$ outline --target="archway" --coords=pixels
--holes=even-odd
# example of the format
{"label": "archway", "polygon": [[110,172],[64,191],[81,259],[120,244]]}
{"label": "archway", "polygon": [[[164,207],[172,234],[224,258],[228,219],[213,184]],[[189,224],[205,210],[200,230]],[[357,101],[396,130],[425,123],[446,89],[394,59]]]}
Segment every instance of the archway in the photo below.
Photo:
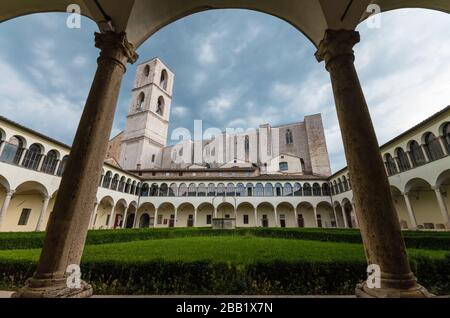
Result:
{"label": "archway", "polygon": [[219,204],[217,208],[217,217],[220,218],[230,219],[231,218],[235,218],[235,210],[234,206],[230,203],[226,202],[222,202],[224,203]]}
{"label": "archway", "polygon": [[397,213],[399,220],[400,225],[402,229],[406,229],[413,228],[412,220],[409,216],[404,196],[401,192],[397,187],[391,186],[391,190],[392,196]]}
{"label": "archway", "polygon": [[212,226],[212,220],[214,216],[214,207],[211,203],[205,202],[201,204],[200,204],[197,210],[197,213],[196,226],[201,227],[208,227]]}
{"label": "archway", "polygon": [[275,227],[277,226],[275,214],[275,210],[274,206],[270,203],[266,202],[262,202],[264,203],[260,203],[257,207],[257,221],[258,227]]}
{"label": "archway", "polygon": [[162,203],[158,208],[156,223],[155,222],[155,227],[175,227],[176,223],[176,211],[175,206],[171,203],[165,202],[167,203]]}
{"label": "archway", "polygon": [[112,221],[112,217],[113,209],[115,204],[113,198],[109,196],[105,196],[107,197],[102,198],[99,203],[97,208],[97,212],[94,218],[93,224],[93,228],[98,229],[104,229],[109,227]]}
{"label": "archway", "polygon": [[255,227],[256,223],[255,216],[255,210],[254,206],[250,203],[247,202],[243,202],[238,205],[236,209],[236,227]]}
{"label": "archway", "polygon": [[[138,208],[136,217],[135,221],[136,225],[136,227],[143,228],[154,227],[155,223],[155,206],[151,203],[148,202],[144,203]],[[143,215],[147,215],[145,216],[142,218]]]}
{"label": "archway", "polygon": [[307,202],[302,202],[297,205],[296,210],[297,208],[297,225],[300,227],[317,227],[317,225],[314,213],[314,208],[311,203]]}
{"label": "archway", "polygon": [[112,218],[111,228],[114,229],[118,228],[122,228],[124,220],[126,209],[127,211],[127,203],[123,198],[116,203],[114,210],[113,219]]}
{"label": "archway", "polygon": [[278,221],[278,225],[283,228],[286,227],[297,227],[298,223],[296,221],[296,215],[294,206],[290,203],[286,202],[283,202],[278,204],[276,208],[277,212]]}
{"label": "archway", "polygon": [[321,223],[319,227],[328,228],[333,228],[337,227],[337,224],[333,209],[330,203],[328,202],[323,201],[318,204],[316,208],[317,214],[318,223]]}
{"label": "archway", "polygon": [[194,227],[195,207],[190,203],[183,203],[177,207],[177,217],[176,226],[179,227]]}

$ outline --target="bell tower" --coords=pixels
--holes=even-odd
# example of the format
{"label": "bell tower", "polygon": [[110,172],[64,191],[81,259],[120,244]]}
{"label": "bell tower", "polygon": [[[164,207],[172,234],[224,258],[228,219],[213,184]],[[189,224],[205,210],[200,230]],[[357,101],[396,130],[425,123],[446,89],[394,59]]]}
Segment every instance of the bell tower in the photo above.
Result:
{"label": "bell tower", "polygon": [[161,167],[162,153],[162,149],[167,145],[167,136],[169,123],[173,89],[174,75],[164,63],[158,57],[138,65],[134,87],[132,91],[132,101],[128,112],[124,134],[122,141],[120,157],[119,163],[123,169],[129,170],[158,168]]}

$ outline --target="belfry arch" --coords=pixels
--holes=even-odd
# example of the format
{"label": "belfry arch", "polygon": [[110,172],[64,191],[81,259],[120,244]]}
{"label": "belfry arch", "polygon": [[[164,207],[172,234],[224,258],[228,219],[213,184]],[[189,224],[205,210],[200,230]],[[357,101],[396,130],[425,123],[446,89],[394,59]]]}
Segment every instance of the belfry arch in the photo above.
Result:
{"label": "belfry arch", "polygon": [[365,297],[405,296],[424,297],[430,294],[417,283],[410,267],[392,199],[390,189],[367,105],[354,64],[353,48],[360,40],[359,33],[353,30],[368,16],[367,8],[369,4],[379,5],[382,11],[412,7],[427,8],[450,13],[450,3],[438,0],[367,0],[355,1],[337,0],[299,1],[283,0],[174,0],[169,3],[157,0],[116,1],[64,0],[37,0],[24,2],[13,0],[3,0],[0,22],[24,15],[41,12],[65,12],[69,4],[79,4],[82,13],[98,24],[100,32],[95,35],[95,45],[101,51],[96,74],[84,109],[55,204],[52,220],[48,229],[40,261],[34,276],[16,296],[25,297],[91,296],[93,287],[83,282],[81,289],[69,290],[66,286],[65,272],[68,264],[79,264],[93,206],[112,125],[120,88],[127,64],[136,62],[138,58],[136,49],[161,28],[179,19],[197,12],[215,9],[247,9],[266,13],[279,18],[292,25],[307,37],[317,47],[316,60],[325,62],[326,69],[330,74],[352,184],[357,215],[369,263],[378,265],[382,268],[381,289],[370,289],[364,284],[357,287],[357,295]]}

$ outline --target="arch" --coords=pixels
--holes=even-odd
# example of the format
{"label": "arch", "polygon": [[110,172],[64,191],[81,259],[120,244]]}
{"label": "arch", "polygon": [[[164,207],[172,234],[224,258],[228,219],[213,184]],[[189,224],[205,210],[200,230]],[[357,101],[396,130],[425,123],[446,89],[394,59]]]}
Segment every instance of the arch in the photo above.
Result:
{"label": "arch", "polygon": [[188,189],[188,196],[193,197],[197,196],[197,187],[195,183],[190,183]]}
{"label": "arch", "polygon": [[397,156],[397,161],[400,172],[403,172],[408,170],[411,169],[411,168],[408,157],[403,149],[404,148],[399,147],[395,150],[396,158]]}
{"label": "arch", "polygon": [[274,189],[272,184],[270,183],[266,183],[264,187],[264,196],[266,197],[270,197],[274,196]]}
{"label": "arch", "polygon": [[390,176],[394,175],[398,173],[397,167],[395,163],[395,161],[390,153],[386,153],[384,157],[385,157],[385,164],[388,175]]}
{"label": "arch", "polygon": [[139,228],[146,228],[150,227],[150,217],[148,213],[144,213],[140,216],[139,221]]}
{"label": "arch", "polygon": [[286,142],[287,145],[292,145],[294,143],[293,134],[291,129],[287,129],[285,134]]}
{"label": "arch", "polygon": [[432,132],[428,132],[423,135],[423,141],[425,149],[426,152],[430,161],[433,161],[438,160],[445,156],[439,140]]}
{"label": "arch", "polygon": [[118,189],[119,192],[124,192],[125,184],[126,180],[125,176],[122,176],[120,179]]}
{"label": "arch", "polygon": [[275,186],[274,191],[274,195],[277,196],[281,196],[285,195],[283,193],[283,187],[281,183],[276,183]]}
{"label": "arch", "polygon": [[289,183],[285,183],[283,188],[283,192],[284,196],[293,196],[294,193],[292,185]]}
{"label": "arch", "polygon": [[214,217],[214,213],[215,209],[213,205],[209,202],[204,202],[199,205],[197,209],[196,226],[200,227],[204,227],[211,226],[212,224],[212,220]]}
{"label": "arch", "polygon": [[29,149],[26,151],[22,164],[23,167],[33,170],[37,170],[44,152],[44,148],[41,144],[35,143],[31,145],[30,145]]}
{"label": "arch", "polygon": [[343,187],[344,192],[349,191],[348,179],[347,178],[344,174],[342,177],[342,181]]}
{"label": "arch", "polygon": [[293,188],[294,194],[294,196],[301,196],[303,195],[302,191],[302,187],[300,183],[296,182],[294,185],[294,190]]}
{"label": "arch", "polygon": [[147,64],[144,69],[144,74],[147,78],[150,74],[150,66]]}
{"label": "arch", "polygon": [[165,110],[165,104],[166,104],[163,96],[160,96],[158,99],[155,111],[155,113],[159,115],[160,116],[164,116]]}
{"label": "arch", "polygon": [[444,144],[446,148],[446,152],[450,155],[450,122],[444,122],[441,126],[439,130],[440,132],[440,134],[444,142]]}
{"label": "arch", "polygon": [[112,178],[112,173],[111,171],[107,171],[103,179],[102,183],[102,187],[107,188],[111,187],[110,186],[110,185]]}
{"label": "arch", "polygon": [[159,196],[164,197],[168,196],[169,192],[169,189],[167,184],[166,183],[162,183],[160,187],[159,194]]}
{"label": "arch", "polygon": [[289,227],[296,227],[296,217],[295,208],[291,203],[287,202],[281,202],[276,206],[277,216],[278,218],[277,223],[278,223],[280,227],[284,228]]}
{"label": "arch", "polygon": [[181,227],[193,227],[194,225],[195,208],[193,204],[189,202],[185,202],[180,204],[177,208],[177,215],[176,226]]}
{"label": "arch", "polygon": [[431,186],[429,182],[423,179],[419,178],[413,178],[407,182],[404,189],[404,193],[409,193],[412,191],[422,191],[427,190],[431,188]]}
{"label": "arch", "polygon": [[322,201],[316,205],[316,211],[317,223],[318,227],[327,228],[333,228],[337,227],[337,223],[336,216],[335,216],[333,208],[330,202]]}
{"label": "arch", "polygon": [[169,77],[167,72],[164,68],[161,73],[160,80],[160,86],[163,90],[167,90]]}
{"label": "arch", "polygon": [[58,176],[62,176],[65,170],[66,164],[67,166],[67,162],[69,158],[69,156],[67,155],[63,157],[59,165],[57,173]]}
{"label": "arch", "polygon": [[15,135],[10,138],[8,142],[5,141],[5,144],[2,152],[0,156],[0,161],[12,164],[18,165],[21,158],[26,145],[26,142],[24,138],[20,136]]}
{"label": "arch", "polygon": [[416,140],[413,140],[408,143],[409,152],[413,167],[417,167],[422,165],[426,163],[426,161],[422,148]]}
{"label": "arch", "polygon": [[308,183],[304,183],[303,186],[303,190],[304,196],[312,196],[312,189],[310,184]]}
{"label": "arch", "polygon": [[[141,196],[144,197],[148,197],[149,195],[150,188],[149,187],[148,183],[144,183],[142,186],[141,191]],[[138,189],[140,188],[138,185]]]}
{"label": "arch", "polygon": [[313,194],[313,196],[322,196],[321,185],[320,187],[319,183],[314,183],[312,188]]}
{"label": "arch", "polygon": [[58,151],[53,149],[54,150],[50,150],[44,158],[41,170],[42,172],[50,174],[54,174],[58,163],[60,155]]}
{"label": "arch", "polygon": [[155,226],[158,227],[175,227],[176,223],[176,207],[170,202],[163,202],[158,206],[157,213],[157,217],[155,221]]}
{"label": "arch", "polygon": [[137,182],[135,181],[133,181],[131,185],[130,194],[134,195],[136,192],[136,188]]}
{"label": "arch", "polygon": [[256,208],[257,210],[257,223],[256,221],[257,226],[262,227],[275,227],[277,221],[275,217],[275,208],[271,203],[267,202],[263,202],[258,204]]}
{"label": "arch", "polygon": [[252,183],[247,183],[245,187],[246,187],[246,196],[251,197],[254,195],[254,187]]}
{"label": "arch", "polygon": [[119,179],[119,175],[117,174],[115,174],[113,178],[111,184],[111,188],[109,189],[113,190],[117,190]]}
{"label": "arch", "polygon": [[136,186],[135,195],[141,195],[142,186],[140,182],[138,182]]}
{"label": "arch", "polygon": [[173,184],[170,184],[168,196],[171,197],[177,197],[178,195],[178,187],[175,183],[171,183]]}
{"label": "arch", "polygon": [[20,194],[33,194],[37,193],[42,195],[45,196],[49,196],[49,192],[46,186],[39,182],[35,181],[26,181],[17,186],[15,190],[15,195]]}
{"label": "arch", "polygon": [[129,177],[126,182],[124,192],[127,193],[131,193],[131,180]]}
{"label": "arch", "polygon": [[450,169],[447,169],[440,173],[436,180],[435,185],[437,187],[449,186],[450,184]]}
{"label": "arch", "polygon": [[316,222],[314,213],[314,209],[313,205],[309,202],[304,201],[299,203],[296,207],[297,216],[296,225],[301,228],[306,227],[316,227]]}
{"label": "arch", "polygon": [[136,212],[132,213],[129,213],[126,218],[125,223],[125,228],[133,228],[135,221],[136,216]]}
{"label": "arch", "polygon": [[149,196],[153,197],[158,196],[159,191],[159,187],[157,183],[152,183],[152,186],[151,184],[150,189]]}
{"label": "arch", "polygon": [[226,202],[221,202],[217,207],[217,217],[220,218],[235,218],[235,208],[232,203]]}
{"label": "arch", "polygon": [[236,186],[236,196],[239,197],[245,197],[246,195],[246,189],[243,183],[238,183]]}
{"label": "arch", "polygon": [[223,183],[219,183],[217,186],[216,193],[217,196],[225,196],[225,185]]}
{"label": "arch", "polygon": [[226,192],[226,196],[233,197],[235,196],[235,187],[233,183],[228,183],[227,185]]}
{"label": "arch", "polygon": [[323,183],[322,186],[322,195],[325,196],[330,196],[331,194],[330,187],[328,183]]}
{"label": "arch", "polygon": [[136,104],[136,110],[139,111],[143,111],[144,109],[145,96],[144,92],[141,92],[138,96]]}

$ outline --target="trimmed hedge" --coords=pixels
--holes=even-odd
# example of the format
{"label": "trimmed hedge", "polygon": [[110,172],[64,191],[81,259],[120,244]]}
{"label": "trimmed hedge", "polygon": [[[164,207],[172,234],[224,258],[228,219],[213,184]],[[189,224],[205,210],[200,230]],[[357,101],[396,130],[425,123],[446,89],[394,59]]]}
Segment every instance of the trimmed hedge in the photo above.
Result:
{"label": "trimmed hedge", "polygon": [[[210,294],[285,295],[330,294],[334,295],[345,294],[354,294],[355,285],[365,276],[366,263],[362,262],[337,262],[330,263],[296,262],[292,263],[284,262],[278,262],[258,263],[246,265],[238,265],[222,263],[198,262],[168,262],[158,261],[128,264],[116,262],[82,263],[83,278],[92,284],[96,294],[131,294],[135,295],[146,294],[199,294]],[[450,294],[450,255],[444,259],[433,260],[421,257],[412,259],[411,263],[420,283],[427,287],[434,294]],[[30,262],[15,262],[0,260],[0,286],[14,289],[23,286],[27,277],[31,276],[37,264]]]}
{"label": "trimmed hedge", "polygon": [[[221,236],[226,235],[267,237],[310,240],[335,242],[354,243],[362,243],[359,230],[351,229],[318,229],[296,228],[242,228],[234,230],[214,230],[210,228],[167,228],[165,229],[132,229],[110,230],[98,230],[89,232],[86,243],[88,245],[94,245],[110,243],[128,242],[132,241],[167,238],[195,236]],[[444,250],[450,250],[450,232],[403,231],[403,235],[408,248]],[[44,237],[44,233],[0,233],[0,250],[25,249],[42,248]]]}

